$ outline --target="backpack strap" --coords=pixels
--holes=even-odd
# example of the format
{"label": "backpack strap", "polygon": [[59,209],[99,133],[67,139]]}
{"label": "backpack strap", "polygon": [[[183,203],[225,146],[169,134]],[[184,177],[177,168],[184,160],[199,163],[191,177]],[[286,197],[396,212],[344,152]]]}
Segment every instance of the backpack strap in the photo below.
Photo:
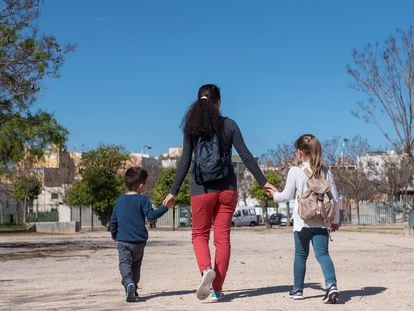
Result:
{"label": "backpack strap", "polygon": [[312,176],[312,172],[308,169],[310,168],[304,168],[303,171],[308,178],[309,178]]}
{"label": "backpack strap", "polygon": [[331,241],[333,241],[331,234],[331,223],[327,215],[326,210],[323,202],[322,205],[321,209],[323,213],[323,217],[326,227],[327,225],[327,230],[330,242]]}

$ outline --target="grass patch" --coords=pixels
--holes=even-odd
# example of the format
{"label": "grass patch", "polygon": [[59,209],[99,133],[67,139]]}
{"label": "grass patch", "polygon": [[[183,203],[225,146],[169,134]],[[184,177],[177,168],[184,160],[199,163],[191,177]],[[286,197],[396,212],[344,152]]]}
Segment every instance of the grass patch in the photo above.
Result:
{"label": "grass patch", "polygon": [[27,229],[27,225],[25,224],[0,224],[0,232],[3,231],[20,230],[25,230]]}
{"label": "grass patch", "polygon": [[365,232],[382,233],[401,234],[402,232],[403,234],[405,229],[404,224],[384,224],[382,225],[344,225],[340,227],[341,232],[342,231],[357,232]]}

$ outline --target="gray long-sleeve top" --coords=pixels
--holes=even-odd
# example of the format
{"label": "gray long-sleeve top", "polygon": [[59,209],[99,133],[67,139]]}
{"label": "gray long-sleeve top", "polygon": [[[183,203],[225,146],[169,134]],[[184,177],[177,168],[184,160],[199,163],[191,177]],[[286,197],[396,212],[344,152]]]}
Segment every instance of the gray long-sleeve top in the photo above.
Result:
{"label": "gray long-sleeve top", "polygon": [[[223,147],[224,151],[231,155],[232,146],[234,146],[241,159],[246,166],[260,185],[263,186],[267,181],[265,177],[260,169],[256,160],[246,146],[240,130],[236,122],[229,118],[224,118]],[[183,145],[183,151],[181,159],[178,165],[174,181],[169,192],[174,195],[177,195],[184,179],[190,167],[192,160],[193,151],[196,141],[184,134]],[[224,190],[237,190],[237,183],[233,168],[232,168],[227,178],[221,180],[200,185],[196,184],[194,180],[193,173],[191,179],[191,195],[194,195]]]}

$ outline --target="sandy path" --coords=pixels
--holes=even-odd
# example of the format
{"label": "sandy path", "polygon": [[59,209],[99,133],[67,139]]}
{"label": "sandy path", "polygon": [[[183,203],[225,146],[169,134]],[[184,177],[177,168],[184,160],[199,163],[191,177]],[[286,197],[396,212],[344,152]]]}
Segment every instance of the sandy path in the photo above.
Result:
{"label": "sandy path", "polygon": [[107,232],[83,233],[70,236],[59,236],[30,234],[18,235],[0,235],[0,310],[244,310],[365,310],[414,310],[414,236],[368,233],[340,232],[334,234],[334,241],[331,245],[331,255],[336,266],[338,283],[341,294],[339,305],[325,305],[321,302],[324,293],[321,288],[323,277],[312,252],[308,261],[305,292],[306,300],[294,301],[287,296],[292,280],[293,239],[291,231],[284,229],[272,229],[268,230],[247,228],[232,232],[232,255],[229,272],[224,289],[226,296],[225,301],[218,303],[197,300],[194,293],[199,280],[191,244],[189,231],[150,231],[150,239],[145,253],[139,292],[142,298],[141,302],[131,304],[125,303],[117,265],[117,251]]}

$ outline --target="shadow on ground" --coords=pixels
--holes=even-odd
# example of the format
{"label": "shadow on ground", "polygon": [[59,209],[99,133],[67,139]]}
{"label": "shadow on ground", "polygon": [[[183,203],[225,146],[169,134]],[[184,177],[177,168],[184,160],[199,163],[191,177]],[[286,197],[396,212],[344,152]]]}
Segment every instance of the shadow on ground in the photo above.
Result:
{"label": "shadow on ground", "polygon": [[[90,256],[84,255],[73,255],[65,254],[65,252],[69,252],[86,250],[91,251],[97,251],[105,249],[116,249],[116,244],[109,237],[108,239],[96,240],[82,240],[43,242],[24,242],[0,243],[0,261],[19,260],[35,258],[54,257],[84,257],[88,258]],[[185,243],[180,241],[151,241],[148,245],[167,247],[173,247]]]}
{"label": "shadow on ground", "polygon": [[[340,289],[340,297],[338,303],[339,304],[344,304],[353,299],[351,298],[358,297],[371,296],[379,294],[388,289],[384,287],[363,287],[363,288],[355,290],[349,290],[341,291]],[[306,296],[305,295],[305,299],[317,298],[321,298],[324,297],[325,293],[325,289],[319,284],[319,285],[314,284],[310,284],[309,287],[315,289],[320,290],[324,293],[320,295]]]}
{"label": "shadow on ground", "polygon": [[353,290],[341,291],[340,294],[339,304],[343,304],[351,300],[352,298],[356,297],[371,296],[379,294],[387,290],[387,288],[383,287],[365,287],[357,290]]}
{"label": "shadow on ground", "polygon": [[236,291],[232,291],[231,293],[227,294],[226,295],[224,301],[230,301],[234,299],[247,297],[251,297],[267,295],[278,293],[288,293],[292,286],[288,285],[283,285],[281,286],[275,286],[259,288],[249,289],[244,289]]}

